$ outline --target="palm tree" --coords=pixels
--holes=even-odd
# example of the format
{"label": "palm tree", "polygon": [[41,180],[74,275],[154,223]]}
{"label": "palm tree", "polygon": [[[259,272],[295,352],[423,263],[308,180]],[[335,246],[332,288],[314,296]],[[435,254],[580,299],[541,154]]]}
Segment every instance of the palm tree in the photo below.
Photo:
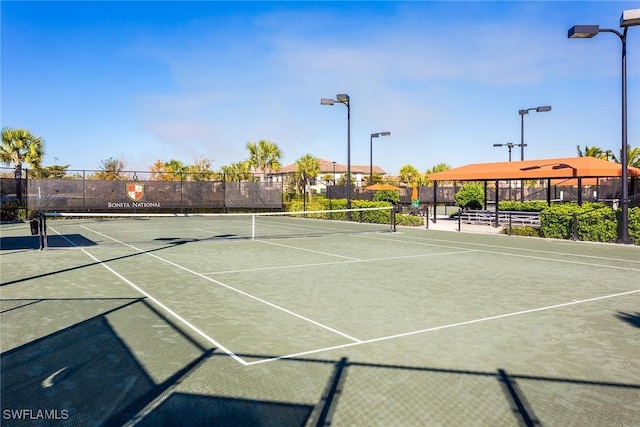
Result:
{"label": "palm tree", "polygon": [[221,169],[224,176],[224,181],[236,181],[249,180],[251,177],[251,169],[250,164],[248,160],[244,161],[238,162],[232,164],[228,166],[222,166]]}
{"label": "palm tree", "polygon": [[420,175],[419,171],[413,166],[408,164],[401,167],[399,171],[399,176],[401,181],[407,184],[411,184],[415,183]]}
{"label": "palm tree", "polygon": [[429,174],[436,173],[452,169],[450,165],[446,163],[438,163],[424,173],[425,183],[427,185],[432,185],[432,183],[428,178]]}
{"label": "palm tree", "polygon": [[627,160],[628,166],[636,167],[640,168],[640,147],[637,147],[633,148],[629,147],[627,153]]}
{"label": "palm tree", "polygon": [[585,146],[584,153],[581,149],[580,145],[577,146],[578,157],[593,157],[606,160],[607,158],[607,153],[598,146]]}
{"label": "palm tree", "polygon": [[[640,167],[640,147],[632,148],[628,143],[627,148],[627,166],[636,167]],[[613,156],[614,161],[617,163],[621,163],[622,154],[622,150],[620,150],[619,158],[614,155]]]}
{"label": "palm tree", "polygon": [[250,154],[249,161],[251,167],[259,171],[263,174],[268,170],[277,171],[281,166],[280,162],[283,156],[282,152],[276,144],[267,140],[261,140],[257,143],[251,142],[247,143],[246,147]]}
{"label": "palm tree", "polygon": [[25,162],[30,164],[35,168],[39,168],[44,154],[44,142],[42,138],[31,134],[28,130],[24,129],[2,128],[2,144],[0,148],[0,162],[7,165],[14,164],[14,174],[16,181],[16,195],[19,202],[22,200],[22,189],[21,185],[22,175],[22,167]]}
{"label": "palm tree", "polygon": [[296,161],[297,173],[301,175],[305,183],[305,189],[309,188],[309,200],[311,200],[311,192],[309,187],[311,182],[311,179],[315,179],[320,172],[319,159],[308,153],[307,153]]}

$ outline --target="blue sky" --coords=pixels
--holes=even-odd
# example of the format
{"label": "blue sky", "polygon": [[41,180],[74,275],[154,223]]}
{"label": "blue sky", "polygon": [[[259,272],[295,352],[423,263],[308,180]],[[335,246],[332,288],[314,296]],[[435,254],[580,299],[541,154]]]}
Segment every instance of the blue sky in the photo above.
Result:
{"label": "blue sky", "polygon": [[[285,166],[306,154],[346,164],[346,109],[343,105],[322,106],[319,101],[345,92],[351,96],[351,164],[369,165],[371,132],[390,131],[392,136],[374,139],[373,162],[392,174],[408,163],[423,171],[442,161],[455,167],[476,162],[507,161],[508,149],[492,147],[494,143],[520,142],[520,110],[550,104],[553,111],[525,116],[525,159],[575,156],[577,145],[596,145],[619,153],[621,111],[620,40],[611,33],[584,40],[567,39],[567,31],[573,24],[593,24],[618,29],[621,11],[640,7],[639,2],[483,2],[149,2],[1,2],[1,127],[26,128],[46,140],[44,164],[70,165],[70,169],[95,169],[108,157],[124,158],[129,169],[146,170],[156,161],[179,160],[188,164],[203,156],[212,160],[215,169],[247,158],[246,142],[268,139],[283,149]],[[630,29],[627,40],[629,144],[640,146],[640,26]],[[520,159],[517,147],[512,158]]]}

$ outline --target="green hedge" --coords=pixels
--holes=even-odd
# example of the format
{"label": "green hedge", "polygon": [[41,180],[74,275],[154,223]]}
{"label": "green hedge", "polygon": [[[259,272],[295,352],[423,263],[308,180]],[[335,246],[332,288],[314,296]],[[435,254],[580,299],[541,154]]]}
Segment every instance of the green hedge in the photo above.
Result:
{"label": "green hedge", "polygon": [[542,237],[540,229],[538,227],[528,226],[514,226],[509,229],[507,227],[503,228],[502,233],[504,234],[508,234],[516,236],[537,237]]}
{"label": "green hedge", "polygon": [[628,228],[629,236],[632,242],[636,245],[640,245],[640,207],[628,208]]}
{"label": "green hedge", "polygon": [[[546,208],[540,214],[541,225],[540,229],[543,237],[567,239],[573,238],[575,228],[577,240],[601,242],[617,242],[618,235],[619,212],[601,203],[586,203],[580,206],[574,203],[566,203],[564,204],[556,204]],[[630,208],[629,213],[629,231],[630,237],[634,244],[640,244],[640,208]]]}
{"label": "green hedge", "polygon": [[0,220],[3,222],[12,222],[21,221],[25,220],[26,211],[22,205],[16,200],[14,201],[6,201],[1,204],[0,215]]}
{"label": "green hedge", "polygon": [[425,218],[420,216],[413,215],[397,214],[396,217],[396,224],[404,226],[425,226]]}
{"label": "green hedge", "polygon": [[[346,199],[330,199],[318,198],[304,204],[302,200],[293,200],[289,205],[287,210],[290,212],[301,212],[306,206],[306,211],[314,211],[337,210],[346,209]],[[391,210],[373,210],[353,214],[351,220],[359,222],[385,224],[391,224]],[[365,208],[386,207],[391,206],[390,202],[358,200],[352,200],[351,205],[352,209]],[[340,220],[346,220],[346,212],[337,212],[329,214],[308,214],[307,217],[311,218]]]}
{"label": "green hedge", "polygon": [[548,207],[547,202],[538,200],[521,202],[519,201],[504,200],[498,202],[498,207],[500,211],[507,211],[530,212],[540,212]]}

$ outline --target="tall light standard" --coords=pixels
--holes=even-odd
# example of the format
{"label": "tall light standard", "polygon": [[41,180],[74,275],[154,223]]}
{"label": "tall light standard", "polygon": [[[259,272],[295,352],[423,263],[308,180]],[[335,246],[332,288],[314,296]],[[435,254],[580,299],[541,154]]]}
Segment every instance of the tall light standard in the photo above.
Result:
{"label": "tall light standard", "polygon": [[[347,108],[347,170],[346,177],[347,181],[346,200],[346,208],[349,209],[351,208],[351,172],[350,149],[350,98],[348,94],[337,94],[335,99],[321,98],[321,105],[332,105],[336,102],[344,104]],[[351,214],[348,210],[346,214],[347,221],[351,221]]]}
{"label": "tall light standard", "polygon": [[[520,143],[521,151],[521,161],[525,160],[524,159],[524,148],[526,145],[524,142],[524,116],[529,114],[529,111],[544,112],[551,111],[551,106],[539,106],[537,107],[523,109],[519,110],[519,114],[521,117],[521,139]],[[525,181],[521,180],[520,196],[520,201],[524,203],[524,182]]]}
{"label": "tall light standard", "polygon": [[373,138],[377,138],[381,136],[389,136],[392,134],[388,131],[384,131],[386,132],[372,133],[370,136],[370,168],[369,185],[373,185],[373,170],[372,151],[372,146]]}
{"label": "tall light standard", "polygon": [[332,161],[333,171],[333,184],[335,187],[336,183],[336,161]]}
{"label": "tall light standard", "polygon": [[[512,157],[511,153],[514,146],[520,146],[523,144],[515,144],[510,142],[508,143],[503,144],[497,143],[492,145],[495,147],[501,147],[506,146],[508,149],[509,157],[509,161],[510,163],[512,161]],[[512,187],[512,182],[513,181],[509,180],[509,198],[511,201],[512,193],[511,189]]]}
{"label": "tall light standard", "polygon": [[529,111],[544,112],[551,111],[551,106],[539,106],[537,107],[519,110],[519,114],[521,117],[521,140],[520,144],[521,148],[521,161],[525,160],[524,159],[524,148],[527,144],[524,144],[524,116],[529,114]]}
{"label": "tall light standard", "polygon": [[511,162],[512,158],[511,154],[512,152],[512,148],[515,146],[519,146],[522,144],[515,144],[510,142],[510,143],[503,144],[499,143],[493,144],[494,147],[501,147],[505,146],[508,147],[509,158],[509,162]]}
{"label": "tall light standard", "polygon": [[622,120],[621,163],[622,171],[621,175],[622,183],[622,227],[621,243],[625,244],[630,243],[628,232],[628,203],[627,136],[627,89],[626,66],[626,39],[628,27],[640,25],[640,9],[623,11],[620,21],[620,25],[623,29],[622,33],[614,29],[599,28],[599,25],[575,25],[568,30],[568,38],[591,38],[602,32],[608,32],[617,35],[621,41],[622,45],[621,75],[622,77],[622,101],[621,110]]}

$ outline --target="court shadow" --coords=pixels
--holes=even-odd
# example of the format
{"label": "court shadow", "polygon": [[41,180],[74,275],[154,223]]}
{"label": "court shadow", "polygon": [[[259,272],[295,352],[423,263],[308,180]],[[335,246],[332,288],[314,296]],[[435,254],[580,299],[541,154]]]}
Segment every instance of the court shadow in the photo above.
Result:
{"label": "court shadow", "polygon": [[[156,383],[141,364],[134,353],[112,325],[107,316],[137,303],[157,314],[155,310],[142,299],[132,299],[98,315],[0,354],[2,377],[0,392],[2,396],[3,420],[9,425],[121,425],[156,398],[185,377],[213,353],[213,349],[208,350],[198,346],[201,351],[200,356],[181,367],[165,380]],[[29,306],[51,300],[39,299],[31,301],[11,301],[14,306],[4,312],[23,309]],[[64,301],[81,300],[90,301],[99,299],[70,299]],[[190,337],[185,337],[189,342],[194,343]]]}
{"label": "court shadow", "polygon": [[174,246],[174,244],[170,244],[165,246],[115,257],[110,258],[98,261],[91,262],[75,266],[54,271],[47,272],[4,282],[0,283],[0,287],[12,285],[32,280],[56,275],[78,270],[97,265],[99,265],[118,260],[141,256],[146,254],[163,250]]}
{"label": "court shadow", "polygon": [[0,250],[4,251],[9,250],[39,249],[39,236],[14,236],[12,237],[0,237]]}
{"label": "court shadow", "polygon": [[[40,411],[47,414],[43,424],[68,421],[73,424],[82,419],[84,425],[101,425],[115,413],[122,412],[130,401],[139,399],[154,389],[155,384],[111,326],[105,316],[99,316],[6,352],[2,353],[2,382],[0,386],[4,414],[17,414],[9,418],[12,425],[34,425],[32,417]],[[22,413],[22,420],[19,414],[26,409],[31,410],[30,416]]]}
{"label": "court shadow", "polygon": [[[61,248],[82,247],[95,246],[97,243],[79,234],[70,234],[66,235],[56,235],[48,236],[48,247],[53,248]],[[40,249],[39,236],[15,236],[13,237],[0,237],[0,250]]]}
{"label": "court shadow", "polygon": [[87,238],[81,234],[67,234],[61,235],[55,234],[57,235],[51,235],[47,237],[48,247],[53,248],[62,248],[85,247],[95,246],[98,244],[92,240]]}
{"label": "court shadow", "polygon": [[618,312],[616,315],[617,318],[637,328],[640,328],[640,312],[634,314],[621,312]]}
{"label": "court shadow", "polygon": [[[15,426],[72,425],[120,426],[136,421],[142,426],[172,425],[191,426],[222,425],[245,426],[268,425],[304,426],[313,409],[313,405],[290,402],[281,402],[231,398],[218,396],[171,392],[174,387],[195,371],[197,367],[212,356],[215,350],[205,348],[142,298],[136,298],[106,310],[98,315],[0,354],[2,377],[0,388],[2,399],[3,424]],[[109,320],[109,315],[137,304],[142,305],[140,315],[151,314],[182,336],[189,348],[198,350],[200,355],[176,367],[172,375],[162,381],[154,380]],[[1,300],[9,307],[1,313],[15,312],[40,303],[55,301],[60,302],[102,300],[86,298],[65,299]]]}
{"label": "court shadow", "polygon": [[314,406],[284,402],[273,402],[245,399],[239,399],[183,393],[174,393],[157,408],[137,425],[150,427],[161,426],[226,426],[247,427],[271,425],[276,426],[304,426]]}
{"label": "court shadow", "polygon": [[[436,420],[432,425],[457,416],[486,425],[499,414],[521,426],[534,427],[543,424],[523,391],[538,384],[573,394],[589,390],[612,390],[617,397],[624,393],[633,396],[640,392],[640,384],[594,381],[581,379],[520,375],[501,369],[493,371],[464,370],[361,362],[340,359],[284,358],[271,363],[289,365],[286,370],[266,371],[265,375],[287,372],[307,378],[322,371],[313,381],[322,393],[316,402],[304,401],[252,399],[255,394],[250,384],[246,389],[232,389],[240,398],[223,395],[191,393],[175,389],[191,376],[195,377],[198,366],[215,358],[229,358],[227,354],[203,347],[177,324],[141,298],[126,301],[83,321],[0,354],[2,373],[1,393],[3,416],[13,417],[6,425],[34,425],[33,419],[24,419],[26,409],[31,416],[43,410],[50,418],[38,420],[37,425],[97,425],[104,426],[139,425],[146,426],[169,425],[192,426],[329,426],[341,422],[334,415],[340,413],[353,420],[371,420],[371,410],[376,413],[378,425],[397,425],[417,418]],[[161,358],[163,366],[173,366],[169,375],[162,380],[154,379],[110,321],[109,315],[138,303],[141,316],[156,318],[183,338],[183,344],[197,352],[183,363]],[[17,312],[49,299],[7,300],[6,312]],[[229,386],[241,387],[244,373],[255,381],[255,370],[237,369]],[[549,420],[558,425],[572,425],[576,413],[553,412],[558,419]],[[274,355],[236,354],[247,360],[276,359]],[[214,375],[206,381],[216,382],[225,381],[229,375]],[[269,376],[259,379],[266,384],[273,380]],[[498,383],[503,395],[493,393]],[[596,425],[607,418],[590,420]],[[542,408],[545,415],[549,417],[548,408]]]}

